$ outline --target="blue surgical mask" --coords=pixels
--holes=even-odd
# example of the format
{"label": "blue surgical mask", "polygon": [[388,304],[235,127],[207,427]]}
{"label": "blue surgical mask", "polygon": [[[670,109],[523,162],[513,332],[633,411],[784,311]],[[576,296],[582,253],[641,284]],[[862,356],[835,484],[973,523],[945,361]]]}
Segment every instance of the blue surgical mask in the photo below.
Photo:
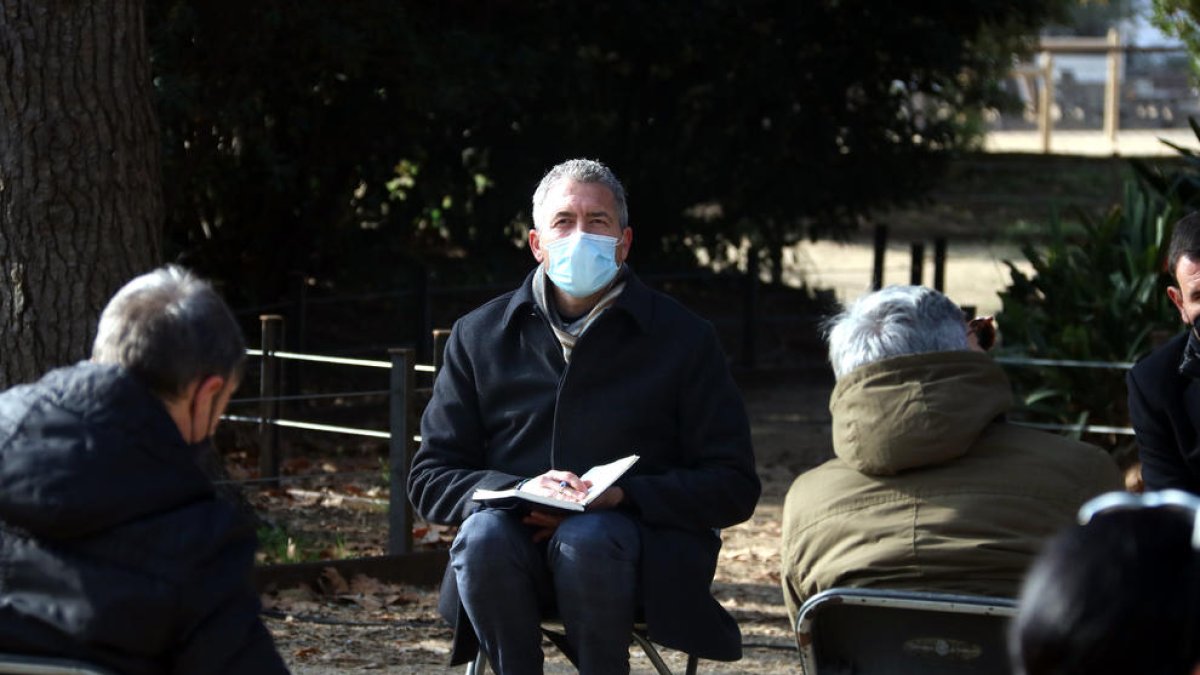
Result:
{"label": "blue surgical mask", "polygon": [[585,298],[594,294],[609,284],[619,271],[614,255],[618,241],[616,237],[579,232],[547,244],[544,248],[547,255],[546,274],[559,289],[576,298]]}

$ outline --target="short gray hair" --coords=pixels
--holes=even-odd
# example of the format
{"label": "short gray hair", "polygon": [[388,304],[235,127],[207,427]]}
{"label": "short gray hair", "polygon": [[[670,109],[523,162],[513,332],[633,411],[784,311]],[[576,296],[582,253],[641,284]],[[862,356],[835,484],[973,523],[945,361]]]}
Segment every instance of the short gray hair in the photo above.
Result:
{"label": "short gray hair", "polygon": [[625,190],[622,184],[608,167],[599,161],[586,159],[572,159],[561,163],[549,170],[542,178],[533,195],[532,202],[533,216],[535,228],[541,229],[542,224],[537,222],[540,207],[544,202],[551,187],[560,180],[567,179],[582,183],[600,183],[612,192],[616,205],[619,224],[623,231],[628,225],[628,213]]}
{"label": "short gray hair", "polygon": [[829,359],[837,379],[857,368],[886,358],[927,352],[968,350],[967,329],[962,309],[938,291],[923,286],[890,286],[861,297],[826,323],[826,338],[829,349]]}
{"label": "short gray hair", "polygon": [[175,265],[169,265],[132,279],[116,293],[102,312],[92,354],[93,362],[119,364],[161,398],[172,400],[183,394],[190,383],[211,375],[226,377],[239,375],[245,356],[245,344],[242,332],[229,308],[208,282]]}

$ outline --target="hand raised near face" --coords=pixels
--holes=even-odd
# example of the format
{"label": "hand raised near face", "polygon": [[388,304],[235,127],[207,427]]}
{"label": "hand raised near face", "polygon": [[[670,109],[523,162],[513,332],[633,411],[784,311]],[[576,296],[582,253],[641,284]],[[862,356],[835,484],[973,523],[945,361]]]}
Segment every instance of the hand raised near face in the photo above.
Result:
{"label": "hand raised near face", "polygon": [[982,316],[971,319],[968,323],[967,336],[969,345],[972,350],[984,352],[988,351],[995,345],[997,332],[994,316]]}

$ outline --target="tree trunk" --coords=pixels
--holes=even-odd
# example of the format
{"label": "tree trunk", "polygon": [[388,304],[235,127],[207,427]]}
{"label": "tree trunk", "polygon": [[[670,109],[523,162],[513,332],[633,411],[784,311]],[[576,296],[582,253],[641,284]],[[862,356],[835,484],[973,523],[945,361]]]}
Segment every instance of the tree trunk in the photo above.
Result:
{"label": "tree trunk", "polygon": [[162,211],[157,123],[154,114],[143,0],[0,0],[0,388],[37,378],[44,370],[88,357],[100,311],[111,294],[126,281],[159,263]]}

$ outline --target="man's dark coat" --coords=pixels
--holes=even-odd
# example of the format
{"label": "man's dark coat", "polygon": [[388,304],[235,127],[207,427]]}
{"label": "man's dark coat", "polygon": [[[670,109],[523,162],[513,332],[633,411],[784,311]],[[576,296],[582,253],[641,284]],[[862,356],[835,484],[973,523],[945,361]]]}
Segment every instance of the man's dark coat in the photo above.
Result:
{"label": "man's dark coat", "polygon": [[259,600],[251,582],[256,533],[233,506],[215,498],[213,485],[197,465],[197,446],[187,445],[162,402],[118,367],[83,363],[51,372],[35,384],[19,386],[0,394],[0,651],[63,656],[86,660],[125,674],[266,674],[287,672],[259,615]]}
{"label": "man's dark coat", "polygon": [[[478,507],[469,497],[476,488],[502,489],[554,467],[578,473],[629,454],[640,454],[641,460],[618,482],[641,528],[643,603],[650,637],[660,644],[708,659],[733,660],[741,657],[740,634],[735,622],[710,595],[720,543],[718,530],[750,518],[760,493],[744,406],[711,325],[627,272],[625,290],[577,341],[568,366],[555,335],[531,295],[532,273],[519,288],[480,307],[456,322],[446,348],[445,362],[421,422],[422,445],[414,460],[407,486],[416,511],[434,523],[459,523]],[[471,659],[477,649],[474,631],[459,602],[453,573],[446,574],[441,601],[443,615],[456,627],[454,664]]]}
{"label": "man's dark coat", "polygon": [[1200,426],[1200,384],[1178,370],[1188,339],[1188,333],[1184,332],[1152,352],[1134,366],[1127,376],[1129,410],[1142,463],[1142,475],[1147,490],[1174,488],[1200,494],[1200,448],[1197,443]]}

